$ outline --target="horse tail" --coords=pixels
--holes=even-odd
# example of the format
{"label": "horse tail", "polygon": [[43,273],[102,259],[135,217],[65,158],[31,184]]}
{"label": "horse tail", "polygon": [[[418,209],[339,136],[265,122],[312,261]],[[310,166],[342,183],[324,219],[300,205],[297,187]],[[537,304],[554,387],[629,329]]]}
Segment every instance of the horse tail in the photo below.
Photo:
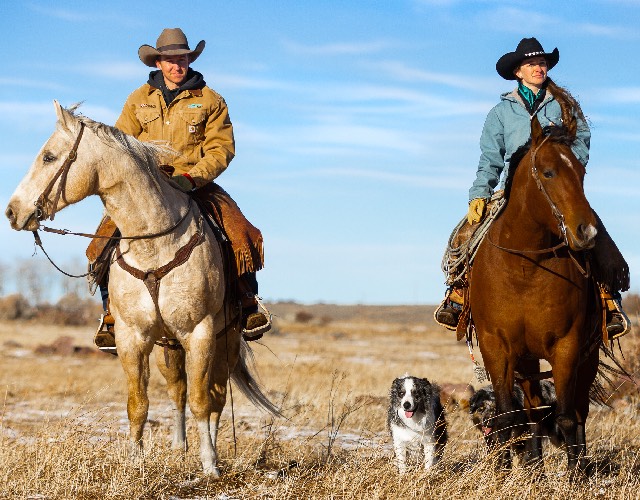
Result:
{"label": "horse tail", "polygon": [[264,393],[260,383],[256,380],[254,359],[253,352],[246,341],[242,340],[240,346],[240,354],[235,368],[231,375],[231,379],[245,396],[249,399],[249,401],[257,407],[265,410],[274,416],[283,417],[280,410]]}
{"label": "horse tail", "polygon": [[[597,372],[589,391],[589,400],[594,404],[610,407],[612,398],[619,389],[623,382],[629,382],[638,388],[638,384],[621,359],[616,354],[613,343],[607,344],[602,337],[602,321],[604,320],[599,291],[595,280],[592,280],[593,293],[590,294],[589,309],[594,312],[591,316],[593,332],[589,342],[591,351],[597,358]],[[624,358],[621,348],[620,355]]]}
{"label": "horse tail", "polygon": [[599,359],[596,378],[593,383],[590,389],[589,398],[592,403],[610,407],[612,398],[619,389],[623,382],[627,382],[633,384],[639,389],[638,384],[632,375],[615,354],[613,346],[609,346],[602,342],[599,347],[601,353],[603,353],[605,359]]}

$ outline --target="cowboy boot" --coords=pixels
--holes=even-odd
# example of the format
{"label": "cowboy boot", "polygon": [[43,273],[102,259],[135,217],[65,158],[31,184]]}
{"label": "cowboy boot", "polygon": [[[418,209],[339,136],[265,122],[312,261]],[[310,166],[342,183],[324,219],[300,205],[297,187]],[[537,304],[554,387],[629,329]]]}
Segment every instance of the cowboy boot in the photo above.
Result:
{"label": "cowboy boot", "polygon": [[612,294],[604,287],[600,285],[600,293],[602,301],[606,309],[606,328],[608,340],[612,341],[625,335],[631,330],[631,323],[628,317],[622,308],[621,297],[619,292]]}
{"label": "cowboy boot", "polygon": [[94,337],[94,343],[100,350],[117,356],[117,353],[115,341],[114,319],[109,310],[109,303],[107,283],[100,283],[100,288],[103,304],[104,313],[101,316],[99,326]]}
{"label": "cowboy boot", "polygon": [[[238,278],[238,289],[242,311],[241,312],[241,321],[243,337],[246,341],[258,340],[268,331],[271,329],[271,315],[260,301],[258,295],[258,284],[256,278],[255,272],[250,272],[242,275]],[[259,312],[259,307],[263,310]]]}
{"label": "cowboy boot", "polygon": [[434,317],[437,322],[448,329],[455,330],[457,326],[459,318],[463,308],[464,302],[463,289],[451,286],[447,290],[444,299],[434,313]]}

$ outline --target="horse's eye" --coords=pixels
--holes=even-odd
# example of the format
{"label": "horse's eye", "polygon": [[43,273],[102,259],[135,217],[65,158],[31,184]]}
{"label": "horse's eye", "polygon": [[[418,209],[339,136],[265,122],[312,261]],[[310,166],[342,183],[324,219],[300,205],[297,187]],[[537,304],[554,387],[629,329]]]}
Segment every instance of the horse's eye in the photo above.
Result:
{"label": "horse's eye", "polygon": [[51,163],[55,161],[56,160],[56,156],[49,152],[45,152],[43,156],[43,161],[46,163]]}
{"label": "horse's eye", "polygon": [[543,176],[548,179],[551,178],[552,178],[555,176],[555,172],[552,170],[547,170],[543,172]]}

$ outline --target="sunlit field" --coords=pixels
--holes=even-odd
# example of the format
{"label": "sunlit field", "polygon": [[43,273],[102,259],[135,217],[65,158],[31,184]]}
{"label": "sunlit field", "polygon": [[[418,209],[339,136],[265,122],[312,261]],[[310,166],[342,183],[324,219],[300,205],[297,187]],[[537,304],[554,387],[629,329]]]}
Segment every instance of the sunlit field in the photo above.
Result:
{"label": "sunlit field", "polygon": [[[168,499],[297,498],[558,498],[637,498],[640,491],[640,396],[629,382],[612,390],[611,407],[593,406],[587,429],[591,476],[571,480],[567,473],[565,452],[546,443],[543,472],[537,473],[516,464],[511,472],[497,472],[479,431],[472,425],[466,404],[467,384],[479,388],[466,344],[433,323],[430,307],[370,307],[302,306],[291,303],[272,304],[276,329],[252,346],[262,386],[287,418],[273,418],[252,407],[236,389],[224,410],[218,442],[222,479],[212,479],[202,475],[195,428],[190,420],[188,431],[191,446],[185,455],[170,449],[170,403],[157,367],[152,366],[149,421],[145,431],[145,456],[130,459],[128,452],[125,379],[118,358],[92,350],[93,325],[66,327],[16,321],[0,322],[0,384],[2,407],[0,418],[0,498],[164,498]],[[393,379],[406,373],[425,377],[444,386],[450,438],[441,464],[427,471],[417,466],[402,476],[397,471],[386,426],[387,394]],[[635,330],[620,342],[629,369],[638,375],[640,346],[636,316]],[[473,353],[481,360],[478,348]]]}

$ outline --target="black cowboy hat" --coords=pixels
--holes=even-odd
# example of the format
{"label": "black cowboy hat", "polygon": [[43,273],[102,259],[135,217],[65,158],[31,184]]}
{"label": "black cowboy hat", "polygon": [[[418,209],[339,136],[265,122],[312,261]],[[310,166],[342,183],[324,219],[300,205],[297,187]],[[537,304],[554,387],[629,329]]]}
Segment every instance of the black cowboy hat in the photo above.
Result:
{"label": "black cowboy hat", "polygon": [[194,50],[190,50],[186,36],[180,28],[168,28],[163,30],[157,40],[156,48],[149,45],[142,45],[139,49],[139,59],[146,65],[152,67],[156,67],[155,62],[159,56],[167,56],[188,54],[190,63],[196,60],[205,48],[205,41],[201,40]]}
{"label": "black cowboy hat", "polygon": [[508,81],[517,79],[513,72],[516,67],[525,59],[532,57],[541,56],[546,59],[549,70],[555,66],[559,60],[559,52],[556,47],[551,53],[546,53],[537,39],[533,38],[523,38],[519,43],[515,51],[504,55],[496,62],[496,69],[499,75]]}

